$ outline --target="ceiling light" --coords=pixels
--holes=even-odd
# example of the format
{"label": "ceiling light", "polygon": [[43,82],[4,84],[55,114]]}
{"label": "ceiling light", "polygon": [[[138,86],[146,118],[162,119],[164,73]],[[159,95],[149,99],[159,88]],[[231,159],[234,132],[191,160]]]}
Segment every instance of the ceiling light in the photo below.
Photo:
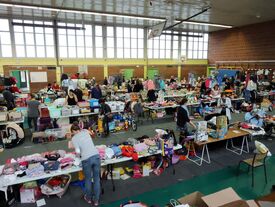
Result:
{"label": "ceiling light", "polygon": [[[208,26],[219,27],[227,28],[231,28],[234,26],[228,25],[216,24],[212,23],[198,22],[189,21],[185,21],[181,23],[185,24],[189,24],[198,25]],[[176,22],[181,22],[177,20]]]}
{"label": "ceiling light", "polygon": [[128,15],[124,15],[112,13],[107,13],[92,11],[86,11],[67,9],[59,8],[61,9],[56,8],[35,6],[19,4],[0,3],[0,6],[12,7],[21,8],[36,9],[48,11],[62,12],[80,14],[85,14],[102,16],[117,17],[124,18],[137,19],[141,20],[158,21],[166,21],[166,18],[148,17],[142,16]]}

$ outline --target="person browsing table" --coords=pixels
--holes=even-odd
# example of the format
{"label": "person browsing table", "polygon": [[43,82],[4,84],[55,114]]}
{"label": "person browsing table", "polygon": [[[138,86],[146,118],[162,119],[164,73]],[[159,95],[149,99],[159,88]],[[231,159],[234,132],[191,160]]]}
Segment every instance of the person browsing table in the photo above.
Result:
{"label": "person browsing table", "polygon": [[195,129],[196,128],[195,124],[191,121],[190,121],[188,108],[187,107],[187,101],[189,101],[185,98],[183,98],[180,103],[179,105],[180,105],[177,110],[177,126],[181,133],[182,132],[186,137],[188,134],[188,124],[192,125]]}
{"label": "person browsing table", "polygon": [[[84,197],[85,201],[89,203],[90,205],[93,201],[93,206],[99,206],[100,190],[100,166],[101,168],[100,157],[98,151],[95,146],[88,130],[83,130],[79,128],[78,122],[74,122],[71,127],[72,139],[69,143],[69,148],[73,149],[74,148],[77,154],[80,155],[83,170],[85,179],[85,192]],[[93,184],[91,184],[91,180],[93,180]]]}

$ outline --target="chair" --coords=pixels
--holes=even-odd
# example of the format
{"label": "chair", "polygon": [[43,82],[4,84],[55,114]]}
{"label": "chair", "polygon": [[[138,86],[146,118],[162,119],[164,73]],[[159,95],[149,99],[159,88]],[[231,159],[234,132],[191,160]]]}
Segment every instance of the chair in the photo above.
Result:
{"label": "chair", "polygon": [[267,154],[268,152],[264,153],[255,153],[253,158],[245,159],[247,160],[242,160],[239,162],[238,169],[238,175],[239,173],[241,163],[243,163],[247,165],[248,167],[248,173],[251,167],[252,169],[252,187],[254,187],[254,168],[262,167],[263,165],[264,169],[265,177],[265,181],[267,184],[267,180],[266,165],[266,160]]}

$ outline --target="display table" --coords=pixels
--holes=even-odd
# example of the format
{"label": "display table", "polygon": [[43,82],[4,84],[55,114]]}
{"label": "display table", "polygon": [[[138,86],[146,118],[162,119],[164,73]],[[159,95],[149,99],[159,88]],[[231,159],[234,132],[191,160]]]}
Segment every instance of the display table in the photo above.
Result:
{"label": "display table", "polygon": [[[82,171],[82,167],[78,166],[72,166],[71,168],[63,170],[51,171],[48,173],[45,172],[43,175],[33,177],[29,177],[25,176],[20,178],[21,177],[16,177],[16,179],[11,182],[7,181],[3,183],[2,181],[2,186],[0,186],[0,189],[3,189],[9,186],[15,185],[27,182],[43,179],[45,179],[56,176],[64,174],[76,173],[77,172]],[[124,157],[120,158],[112,159],[102,161],[101,164],[102,168],[104,166],[110,167],[111,178],[112,178],[113,189],[115,189],[113,179],[112,177],[113,165],[124,162],[133,160],[132,159],[132,157]],[[161,154],[161,152],[163,151],[159,150],[157,152],[153,154],[147,153],[143,155],[140,155],[139,158],[151,156]],[[182,146],[178,144],[178,145],[174,147],[174,150],[178,150],[182,148]],[[0,179],[3,178],[3,174],[1,177],[0,175]]]}
{"label": "display table", "polygon": [[0,126],[9,125],[7,124],[14,123],[19,124],[19,125],[24,123],[24,116],[22,116],[21,119],[13,121],[0,122]]}
{"label": "display table", "polygon": [[[209,137],[207,141],[203,142],[196,142],[190,143],[193,145],[193,149],[194,149],[194,145],[192,144],[195,144],[202,147],[202,149],[201,156],[197,155],[195,151],[194,152],[195,159],[190,158],[190,148],[189,146],[188,151],[187,158],[191,161],[200,166],[205,162],[209,164],[211,163],[210,156],[207,145],[213,143],[221,141],[226,141],[226,150],[230,151],[240,156],[243,152],[248,153],[249,153],[248,139],[249,133],[240,129],[233,129],[231,127],[225,137],[221,139]],[[237,139],[235,138],[242,139],[242,143],[240,148],[234,146],[233,139]],[[206,155],[207,159],[204,158]]]}

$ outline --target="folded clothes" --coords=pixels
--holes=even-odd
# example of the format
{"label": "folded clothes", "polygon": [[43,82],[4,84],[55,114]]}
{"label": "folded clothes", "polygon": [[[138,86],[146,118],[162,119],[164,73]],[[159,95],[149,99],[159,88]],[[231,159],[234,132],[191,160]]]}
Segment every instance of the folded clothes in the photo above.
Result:
{"label": "folded clothes", "polygon": [[28,168],[26,171],[27,176],[30,177],[34,177],[39,176],[44,174],[44,169],[43,164],[42,166],[39,162],[37,166],[36,164],[36,167],[31,167],[31,169]]}

